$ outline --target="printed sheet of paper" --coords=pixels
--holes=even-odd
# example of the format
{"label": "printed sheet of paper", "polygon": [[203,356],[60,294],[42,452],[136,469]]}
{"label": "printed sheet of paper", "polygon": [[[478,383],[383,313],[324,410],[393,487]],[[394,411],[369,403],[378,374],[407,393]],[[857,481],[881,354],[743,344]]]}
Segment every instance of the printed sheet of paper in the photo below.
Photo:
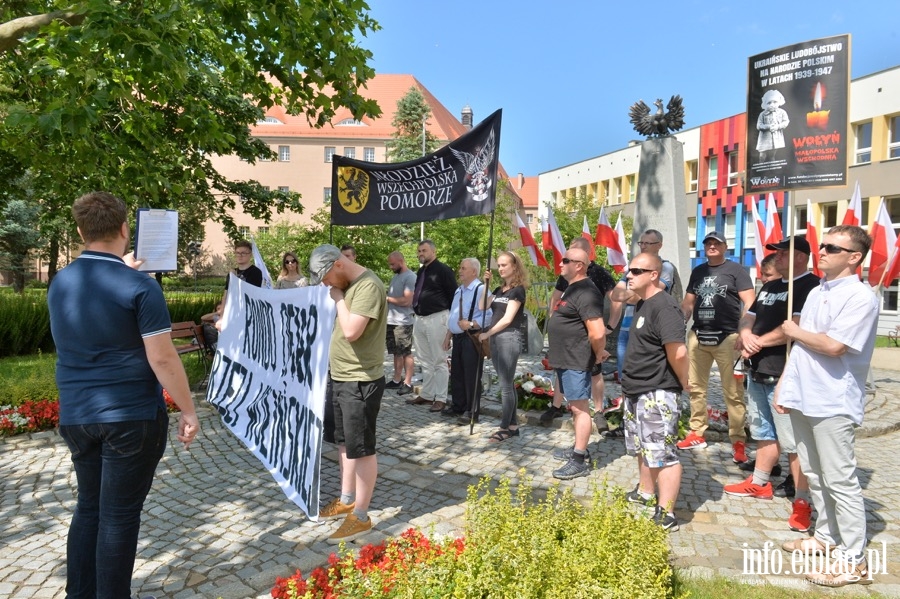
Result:
{"label": "printed sheet of paper", "polygon": [[173,210],[139,209],[137,213],[135,239],[135,258],[145,260],[138,270],[148,272],[164,272],[177,270],[178,220],[178,212]]}

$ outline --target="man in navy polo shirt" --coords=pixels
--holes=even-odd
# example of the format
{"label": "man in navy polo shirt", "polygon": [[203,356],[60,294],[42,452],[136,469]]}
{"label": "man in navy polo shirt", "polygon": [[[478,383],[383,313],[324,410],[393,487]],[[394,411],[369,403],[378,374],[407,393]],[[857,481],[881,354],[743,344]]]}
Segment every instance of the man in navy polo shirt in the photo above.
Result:
{"label": "man in navy polo shirt", "polygon": [[85,246],[84,253],[56,276],[48,292],[51,329],[57,352],[56,380],[59,390],[60,434],[70,448],[77,481],[77,503],[68,534],[66,598],[120,599],[131,596],[131,584],[142,508],[167,441],[168,419],[162,393],[164,387],[181,410],[177,438],[187,449],[200,430],[184,368],[170,338],[170,317],[161,289],[155,280],[131,267],[137,265],[130,254],[123,259],[130,240],[125,203],[107,192],[90,192],[74,202],[72,212]]}

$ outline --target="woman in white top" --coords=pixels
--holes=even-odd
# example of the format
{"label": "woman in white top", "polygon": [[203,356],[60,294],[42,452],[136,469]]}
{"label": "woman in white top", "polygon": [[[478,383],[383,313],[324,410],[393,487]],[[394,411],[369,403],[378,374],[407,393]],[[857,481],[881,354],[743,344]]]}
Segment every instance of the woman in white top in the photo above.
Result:
{"label": "woman in white top", "polygon": [[285,252],[282,262],[282,269],[275,285],[275,289],[286,289],[309,286],[308,280],[300,274],[297,256],[292,252]]}

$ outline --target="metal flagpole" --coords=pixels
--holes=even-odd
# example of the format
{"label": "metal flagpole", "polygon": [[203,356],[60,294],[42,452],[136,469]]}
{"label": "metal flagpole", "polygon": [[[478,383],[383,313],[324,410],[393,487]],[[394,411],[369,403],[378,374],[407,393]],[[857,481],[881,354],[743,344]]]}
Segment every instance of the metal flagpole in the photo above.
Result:
{"label": "metal flagpole", "polygon": [[[470,435],[472,435],[474,430],[474,425],[480,411],[480,395],[478,387],[482,384],[484,357],[479,351],[478,367],[475,373],[476,380],[475,393],[470,414]],[[488,249],[487,251],[486,270],[490,270],[491,264],[495,210],[492,210],[490,221]],[[483,306],[482,313],[481,331],[485,329],[486,313],[487,306]],[[486,284],[484,287],[485,299],[488,292]]]}

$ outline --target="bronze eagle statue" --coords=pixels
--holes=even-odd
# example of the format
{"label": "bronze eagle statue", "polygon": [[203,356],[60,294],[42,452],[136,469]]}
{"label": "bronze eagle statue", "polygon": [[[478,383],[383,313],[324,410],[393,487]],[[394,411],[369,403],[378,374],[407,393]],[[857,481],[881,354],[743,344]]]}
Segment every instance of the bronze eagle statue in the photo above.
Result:
{"label": "bronze eagle statue", "polygon": [[673,95],[667,105],[667,111],[663,112],[663,99],[658,99],[653,103],[657,108],[655,113],[651,115],[651,110],[644,101],[640,100],[631,106],[629,112],[631,122],[638,133],[647,137],[660,137],[681,129],[684,125],[684,109],[680,95]]}

